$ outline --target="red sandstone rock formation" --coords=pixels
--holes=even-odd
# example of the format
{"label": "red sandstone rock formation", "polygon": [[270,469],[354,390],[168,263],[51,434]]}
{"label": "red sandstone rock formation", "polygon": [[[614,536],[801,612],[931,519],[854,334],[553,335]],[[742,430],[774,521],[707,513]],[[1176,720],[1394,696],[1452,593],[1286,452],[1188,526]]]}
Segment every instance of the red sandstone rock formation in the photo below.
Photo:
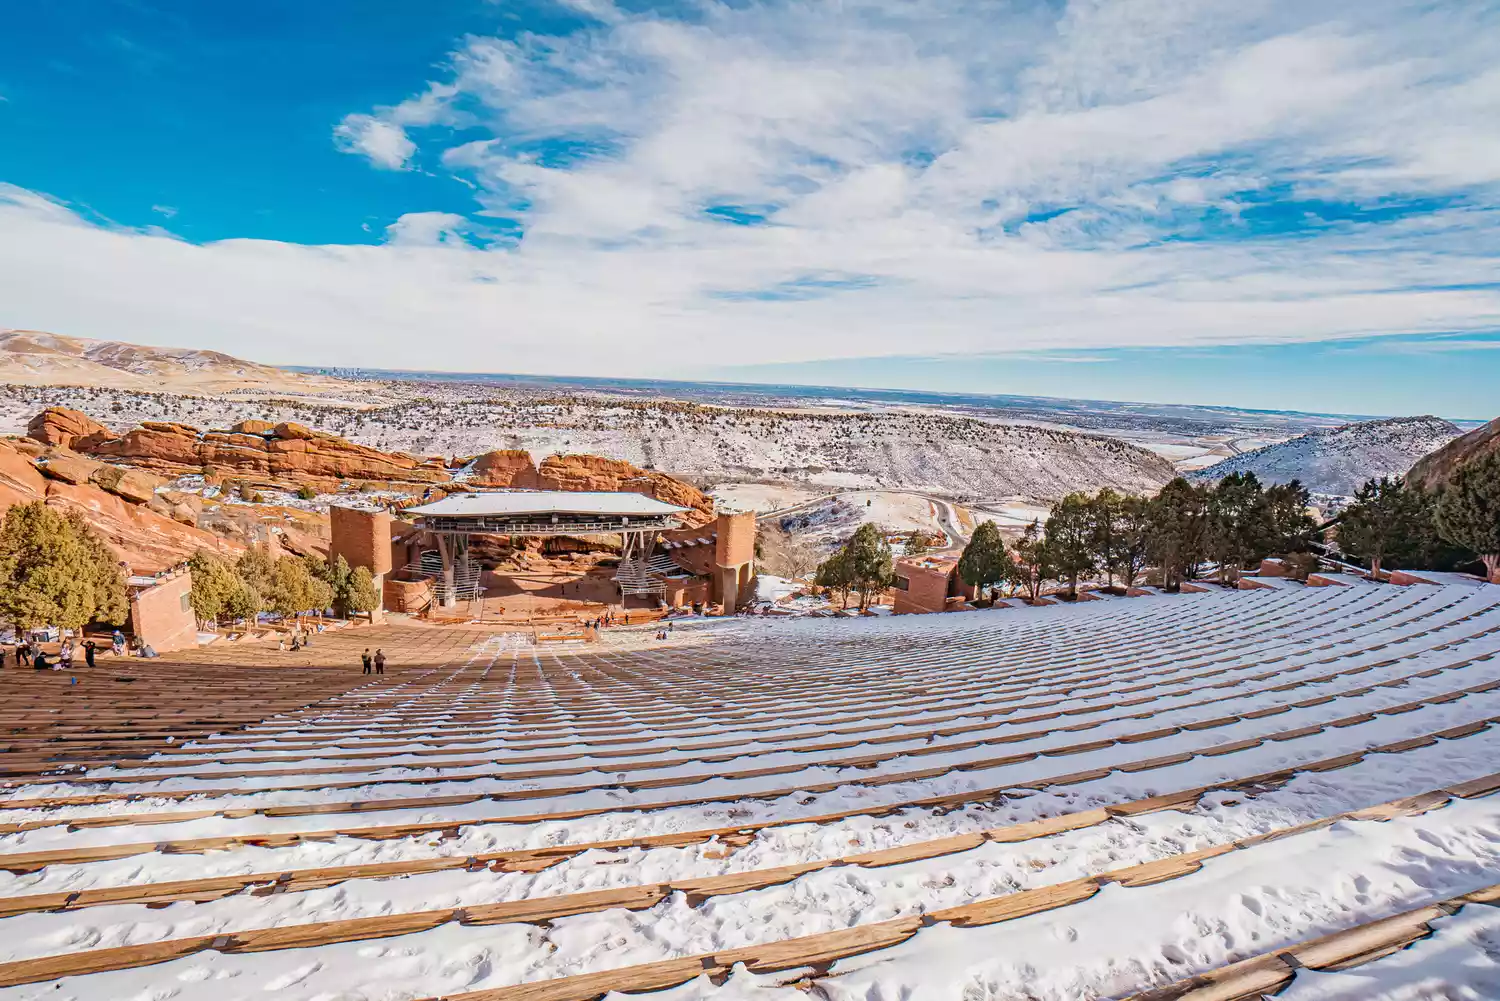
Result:
{"label": "red sandstone rock formation", "polygon": [[314,480],[348,479],[428,483],[444,482],[450,478],[439,459],[384,452],[288,422],[273,426],[263,421],[242,421],[229,430],[203,432],[189,425],[170,422],[148,422],[118,437],[77,411],[50,407],[28,425],[28,436],[43,443],[67,445],[77,452],[171,475],[198,473],[261,477],[294,485]]}
{"label": "red sandstone rock formation", "polygon": [[485,453],[474,459],[469,482],[476,486],[498,488],[514,488],[537,489],[537,469],[528,451],[518,450],[498,450]]}
{"label": "red sandstone rock formation", "polygon": [[79,482],[44,476],[28,455],[10,442],[0,441],[0,510],[6,510],[14,504],[43,499],[50,505],[65,510],[73,507],[83,511],[88,521],[135,572],[154,572],[181,563],[201,547],[236,552],[242,547],[211,533],[181,523],[153,509],[108,492],[85,477]]}
{"label": "red sandstone rock formation", "polygon": [[75,438],[82,438],[109,433],[107,428],[81,412],[61,407],[49,407],[34,417],[28,424],[28,437],[48,445],[69,448]]}
{"label": "red sandstone rock formation", "polygon": [[691,509],[683,519],[692,526],[712,519],[713,501],[691,484],[662,473],[640,469],[629,462],[590,455],[555,455],[547,457],[538,468],[525,450],[501,450],[483,454],[473,461],[469,483],[475,486],[572,491],[625,491],[641,493],[661,501]]}

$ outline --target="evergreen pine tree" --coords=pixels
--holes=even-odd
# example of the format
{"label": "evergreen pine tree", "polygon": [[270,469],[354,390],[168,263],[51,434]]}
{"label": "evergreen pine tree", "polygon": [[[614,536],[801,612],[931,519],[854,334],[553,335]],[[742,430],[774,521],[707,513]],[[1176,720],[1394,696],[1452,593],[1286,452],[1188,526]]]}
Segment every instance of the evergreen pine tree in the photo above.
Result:
{"label": "evergreen pine tree", "polygon": [[1253,473],[1233,473],[1220,480],[1207,494],[1207,539],[1210,555],[1217,563],[1220,583],[1226,583],[1242,569],[1245,563],[1266,551],[1271,532],[1270,516],[1261,485]]}
{"label": "evergreen pine tree", "polygon": [[1107,583],[1112,587],[1115,570],[1115,557],[1124,504],[1127,499],[1109,487],[1104,487],[1089,501],[1088,510],[1090,525],[1090,547],[1094,556],[1094,567],[1106,571]]}
{"label": "evergreen pine tree", "polygon": [[1112,575],[1117,576],[1125,587],[1132,587],[1148,563],[1150,531],[1149,500],[1138,495],[1121,497],[1116,511],[1112,542],[1105,556]]}
{"label": "evergreen pine tree", "polygon": [[1023,592],[1029,601],[1035,602],[1048,582],[1056,578],[1056,573],[1047,539],[1043,535],[1039,522],[1033,520],[1013,546],[1013,559],[1010,566],[1009,581],[1017,589]]}
{"label": "evergreen pine tree", "polygon": [[957,570],[961,579],[980,593],[987,587],[990,591],[990,599],[994,598],[993,590],[995,586],[1008,580],[1012,569],[1012,559],[997,525],[993,520],[987,520],[976,527],[959,560]]}
{"label": "evergreen pine tree", "polygon": [[865,523],[856,530],[846,547],[849,571],[854,589],[860,594],[860,610],[867,609],[872,597],[889,586],[894,579],[892,551],[883,534],[875,524]]}
{"label": "evergreen pine tree", "polygon": [[839,549],[818,565],[814,578],[814,584],[840,593],[842,609],[847,607],[849,594],[854,582],[851,572],[846,546]]}
{"label": "evergreen pine tree", "polygon": [[1054,506],[1045,526],[1045,536],[1048,554],[1057,575],[1069,582],[1068,595],[1072,600],[1077,598],[1079,578],[1095,569],[1093,512],[1090,497],[1081,493],[1070,493]]}
{"label": "evergreen pine tree", "polygon": [[1439,496],[1436,511],[1436,523],[1442,537],[1477,554],[1483,563],[1490,582],[1500,583],[1500,452],[1492,452],[1485,456],[1466,463],[1459,467]]}
{"label": "evergreen pine tree", "polygon": [[0,526],[0,614],[23,629],[51,625],[78,630],[91,621],[123,624],[128,613],[124,576],[114,555],[77,511],[64,516],[40,501],[11,506]]}
{"label": "evergreen pine tree", "polygon": [[214,623],[226,615],[226,607],[230,602],[231,596],[245,586],[229,564],[221,557],[212,551],[199,549],[188,561],[189,570],[191,575],[190,604],[200,625]]}
{"label": "evergreen pine tree", "polygon": [[1167,483],[1148,506],[1148,531],[1147,548],[1149,557],[1160,569],[1163,587],[1170,591],[1179,590],[1183,580],[1190,576],[1203,556],[1207,533],[1207,514],[1205,492],[1180,476]]}
{"label": "evergreen pine tree", "polygon": [[371,569],[360,564],[351,572],[345,598],[346,611],[353,613],[370,613],[380,607],[380,595],[375,585]]}
{"label": "evergreen pine tree", "polygon": [[1373,575],[1378,577],[1387,559],[1403,566],[1419,559],[1430,545],[1431,527],[1427,499],[1419,490],[1408,487],[1400,477],[1393,479],[1383,477],[1378,480],[1371,479],[1356,490],[1354,501],[1345,511],[1338,522],[1338,542],[1341,550],[1368,562]]}
{"label": "evergreen pine tree", "polygon": [[1264,491],[1264,536],[1251,541],[1258,543],[1249,555],[1250,560],[1255,561],[1273,553],[1287,554],[1306,550],[1317,528],[1317,524],[1308,511],[1311,499],[1309,491],[1296,478],[1286,483],[1273,485]]}

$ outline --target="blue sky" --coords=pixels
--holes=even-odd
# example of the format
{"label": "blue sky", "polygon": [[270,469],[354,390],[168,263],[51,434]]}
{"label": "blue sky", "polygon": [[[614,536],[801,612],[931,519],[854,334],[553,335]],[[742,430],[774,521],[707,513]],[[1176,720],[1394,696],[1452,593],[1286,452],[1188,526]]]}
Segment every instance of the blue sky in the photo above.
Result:
{"label": "blue sky", "polygon": [[1046,2],[883,0],[655,3],[330,0],[229,5],[173,0],[56,0],[11,11],[0,39],[0,326],[225,350],[271,362],[572,374],[739,378],[1368,412],[1492,416],[1500,364],[1500,13],[1492,4],[1415,4],[1393,0]]}

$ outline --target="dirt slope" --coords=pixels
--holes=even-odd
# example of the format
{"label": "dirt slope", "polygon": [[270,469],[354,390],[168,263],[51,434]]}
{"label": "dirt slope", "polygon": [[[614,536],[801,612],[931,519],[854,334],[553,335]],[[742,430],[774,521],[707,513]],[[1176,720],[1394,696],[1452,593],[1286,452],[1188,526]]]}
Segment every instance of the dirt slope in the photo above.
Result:
{"label": "dirt slope", "polygon": [[155,347],[58,335],[40,331],[0,330],[0,383],[27,385],[83,385],[156,392],[216,395],[250,390],[301,395],[322,395],[354,391],[353,385],[327,377],[306,375],[239,359],[217,351]]}

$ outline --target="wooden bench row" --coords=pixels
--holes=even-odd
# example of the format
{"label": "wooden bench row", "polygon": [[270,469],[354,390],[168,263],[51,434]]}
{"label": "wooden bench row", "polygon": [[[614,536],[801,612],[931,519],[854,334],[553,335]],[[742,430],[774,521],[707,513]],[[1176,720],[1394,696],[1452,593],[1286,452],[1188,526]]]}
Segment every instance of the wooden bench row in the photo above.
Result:
{"label": "wooden bench row", "polygon": [[[541,898],[213,934],[0,963],[0,987],[149,966],[210,950],[231,954],[306,948],[414,934],[454,922],[469,926],[509,923],[547,923],[569,916],[618,908],[644,911],[681,892],[693,908],[714,897],[771,887],[832,866],[886,866],[970,850],[990,840],[981,832],[922,846],[912,846],[770,869]],[[734,951],[758,956],[746,964],[756,973],[828,961],[831,946],[841,959],[867,950],[872,928],[885,928],[872,937],[888,947],[900,928],[902,941],[927,925],[946,924],[959,928],[985,926],[1058,909],[1088,900],[1108,883],[1130,888],[1151,885],[1196,874],[1209,859],[1319,830],[1341,821],[1385,821],[1442,809],[1456,797],[1470,798],[1492,794],[1499,776],[1489,776],[1472,786],[1434,791],[1273,830],[1250,837],[1119,869],[934,911],[916,919],[900,919],[772,945],[779,958],[768,961],[756,946]],[[790,963],[784,949],[793,942],[804,943],[817,939],[816,957]],[[637,967],[616,971],[621,977],[609,990],[638,990],[643,986],[631,979]],[[711,966],[701,956],[699,961],[682,983]],[[713,954],[712,965],[724,964],[725,953]],[[560,985],[578,978],[567,977],[553,982]]]}
{"label": "wooden bench row", "polygon": [[[292,832],[278,832],[115,844],[0,854],[0,869],[21,875],[57,864],[83,864],[133,857],[157,852],[183,854],[225,850],[243,846],[275,848],[347,838],[387,840],[444,833],[457,838],[460,829],[493,824],[524,824],[567,820],[613,812],[648,812],[727,801],[776,799],[796,794],[828,791],[850,783],[831,783],[763,792],[756,795],[681,799],[616,807],[613,811],[582,809],[547,813]],[[1114,772],[1144,772],[1179,764],[1197,757],[1227,755],[1261,744],[1309,735],[1305,729],[1258,738],[1251,746],[1242,741],[1208,747],[1198,751],[1122,763],[1109,767],[951,794],[906,799],[878,805],[866,805],[846,813],[787,818],[773,823],[735,827],[736,831],[825,821],[828,817],[889,815],[905,809],[948,808],[993,801],[1018,794],[1063,788],[1103,778]],[[1499,714],[1474,722],[1262,773],[1238,781],[1242,784],[1269,785],[1290,780],[1298,774],[1331,771],[1358,763],[1373,754],[1395,754],[1483,733],[1500,722]]]}

